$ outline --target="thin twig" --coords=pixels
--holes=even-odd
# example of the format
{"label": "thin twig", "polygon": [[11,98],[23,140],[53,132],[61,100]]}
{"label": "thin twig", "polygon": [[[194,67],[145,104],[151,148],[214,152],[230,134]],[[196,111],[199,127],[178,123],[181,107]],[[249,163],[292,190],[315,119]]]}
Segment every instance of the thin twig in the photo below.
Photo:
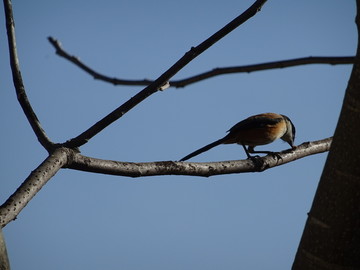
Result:
{"label": "thin twig", "polygon": [[[271,69],[292,67],[301,65],[314,64],[329,64],[333,65],[344,64],[350,64],[354,63],[355,58],[351,56],[327,57],[311,56],[309,57],[305,57],[286,60],[282,60],[257,64],[240,66],[217,68],[203,73],[179,80],[173,80],[169,81],[170,87],[178,88],[187,86],[194,83],[213,77],[225,74],[240,73],[247,73]],[[66,59],[77,66],[84,71],[89,74],[95,79],[110,83],[114,85],[123,85],[132,86],[136,85],[141,86],[146,86],[152,83],[154,81],[149,79],[137,80],[133,80],[114,78],[101,74],[82,62],[78,57],[71,55],[63,49],[59,41],[52,37],[48,37],[49,42],[53,45],[58,55]]]}
{"label": "thin twig", "polygon": [[213,162],[202,163],[188,162],[181,162],[167,161],[143,163],[121,162],[117,161],[105,160],[84,156],[79,153],[76,153],[69,164],[69,168],[83,171],[131,177],[139,177],[161,175],[187,175],[208,177],[214,175],[264,171],[270,168],[282,165],[295,160],[308,156],[329,151],[332,140],[332,137],[322,140],[304,143],[300,145],[295,149],[272,154],[262,157],[257,158],[255,163],[251,160],[244,160]]}
{"label": "thin twig", "polygon": [[10,0],[4,0],[4,6],[6,18],[6,24],[7,30],[9,51],[10,57],[10,64],[12,72],[13,81],[15,88],[18,100],[30,124],[40,143],[43,147],[49,151],[54,145],[48,137],[45,132],[41,126],[40,122],[32,108],[27,96],[26,93],[21,74],[16,46],[15,28],[14,23],[12,8],[12,4]]}
{"label": "thin twig", "polygon": [[306,57],[284,60],[263,63],[250,65],[228,67],[220,68],[216,68],[212,70],[187,78],[170,82],[170,85],[177,87],[184,87],[190,84],[213,77],[225,74],[240,73],[247,73],[272,69],[292,67],[301,65],[314,64],[328,64],[332,65],[345,64],[353,64],[355,61],[355,57],[350,56],[336,57],[327,57],[309,56],[311,57]]}
{"label": "thin twig", "polygon": [[136,86],[134,85],[146,86],[150,85],[153,81],[154,80],[129,80],[114,78],[109,77],[98,72],[88,66],[81,61],[78,56],[71,55],[64,50],[58,40],[52,37],[48,37],[49,42],[52,44],[56,51],[56,54],[68,60],[90,75],[95,79],[96,79],[110,83],[116,85],[121,85]]}
{"label": "thin twig", "polygon": [[72,148],[81,146],[104,129],[148,97],[158,91],[160,87],[170,80],[173,76],[194,59],[218,41],[256,14],[267,0],[257,0],[254,4],[228,24],[197,46],[192,48],[172,66],[153,82],[133,97],[85,131],[78,136],[66,142],[64,146]]}

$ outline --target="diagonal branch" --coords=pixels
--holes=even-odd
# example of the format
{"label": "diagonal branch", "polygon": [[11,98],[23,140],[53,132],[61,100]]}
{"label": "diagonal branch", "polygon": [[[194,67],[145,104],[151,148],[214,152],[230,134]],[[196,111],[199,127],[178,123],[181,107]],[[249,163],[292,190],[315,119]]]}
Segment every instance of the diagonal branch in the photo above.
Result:
{"label": "diagonal branch", "polygon": [[60,169],[66,165],[68,161],[69,151],[64,148],[58,148],[50,155],[33,171],[30,174],[26,179],[13,194],[8,198],[4,204],[0,206],[0,227],[4,227],[11,221],[15,219],[20,212],[27,204],[40,190]]}
{"label": "diagonal branch", "polygon": [[329,151],[332,140],[332,137],[322,140],[304,143],[300,145],[294,150],[289,150],[258,158],[256,164],[250,160],[243,160],[200,163],[167,161],[143,163],[121,162],[117,161],[105,160],[84,156],[79,153],[74,155],[70,164],[69,168],[83,171],[99,173],[132,177],[138,177],[160,175],[187,175],[208,177],[214,175],[264,171],[270,168],[282,165],[287,163],[307,156]]}
{"label": "diagonal branch", "polygon": [[257,0],[254,4],[228,24],[197,46],[192,48],[172,66],[153,82],[137,94],[88,129],[78,136],[66,142],[64,146],[72,148],[81,146],[104,129],[148,97],[156,92],[179,71],[194,59],[218,41],[256,14],[267,0]]}
{"label": "diagonal branch", "polygon": [[[354,63],[354,57],[350,56],[340,57],[327,57],[309,56],[311,57],[306,57],[284,60],[270,62],[258,64],[239,66],[221,68],[217,68],[197,75],[182,79],[169,81],[170,86],[177,88],[184,87],[193,83],[213,77],[225,74],[240,73],[247,73],[271,69],[291,67],[310,64],[329,64],[333,65],[344,64],[350,64]],[[126,85],[130,86],[139,85],[147,86],[153,82],[153,80],[143,79],[145,80],[131,80],[114,78],[101,74],[82,62],[79,58],[66,52],[62,47],[59,41],[52,37],[48,37],[49,42],[53,45],[58,55],[68,60],[90,75],[95,79],[101,80],[116,85]]]}
{"label": "diagonal branch", "polygon": [[16,46],[15,28],[12,9],[12,5],[10,0],[4,0],[4,7],[5,11],[8,40],[10,59],[10,64],[12,71],[13,81],[15,88],[18,100],[28,120],[40,143],[43,147],[44,146],[49,152],[53,145],[53,144],[46,134],[41,125],[34,111],[33,110],[26,94],[21,74]]}

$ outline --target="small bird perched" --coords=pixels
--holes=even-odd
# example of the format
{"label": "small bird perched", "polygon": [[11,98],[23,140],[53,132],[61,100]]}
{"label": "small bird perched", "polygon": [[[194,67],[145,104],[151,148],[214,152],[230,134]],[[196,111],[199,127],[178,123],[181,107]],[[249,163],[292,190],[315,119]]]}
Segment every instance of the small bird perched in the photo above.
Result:
{"label": "small bird perched", "polygon": [[[293,148],[295,148],[294,144],[295,136],[295,127],[289,118],[284,115],[273,113],[263,113],[246,118],[235,125],[228,131],[229,133],[224,137],[197,150],[181,159],[180,161],[185,161],[210,149],[221,144],[229,144],[236,143],[242,145],[249,160],[251,157],[249,153],[272,153],[269,151],[254,151],[254,148],[259,145],[263,145],[268,144],[280,138],[287,143]],[[245,148],[247,144],[248,148]]]}

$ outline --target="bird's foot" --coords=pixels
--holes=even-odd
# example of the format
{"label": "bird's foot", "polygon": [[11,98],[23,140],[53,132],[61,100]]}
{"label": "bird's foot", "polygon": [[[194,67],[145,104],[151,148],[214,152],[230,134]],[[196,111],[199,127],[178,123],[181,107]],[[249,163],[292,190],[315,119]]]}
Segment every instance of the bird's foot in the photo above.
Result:
{"label": "bird's foot", "polygon": [[264,162],[262,158],[260,156],[256,155],[257,156],[249,156],[248,159],[250,159],[253,163],[255,167],[255,168],[257,171],[261,171],[264,164]]}

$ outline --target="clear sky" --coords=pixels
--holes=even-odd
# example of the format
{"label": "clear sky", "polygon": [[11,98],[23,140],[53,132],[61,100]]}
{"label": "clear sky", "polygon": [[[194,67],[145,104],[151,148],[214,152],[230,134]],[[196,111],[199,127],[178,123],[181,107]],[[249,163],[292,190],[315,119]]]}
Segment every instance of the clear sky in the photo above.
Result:
{"label": "clear sky", "polygon": [[[226,175],[207,178],[176,176],[151,177],[136,179],[87,173],[62,169],[4,230],[12,269],[89,269],[163,270],[175,269],[235,269],[290,269],[327,154],[319,154],[260,173]],[[50,35],[60,40],[64,48],[98,71],[110,76],[131,79],[156,78],[192,47],[198,44],[249,7],[254,1],[148,1],[82,0],[70,1],[35,0],[13,2],[21,68],[28,96],[45,130],[53,141],[62,142],[77,135],[143,88],[116,86],[95,80],[56,54],[46,38]],[[200,147],[222,137],[232,125],[252,114],[267,112],[276,112],[290,116],[297,128],[296,144],[330,137],[335,129],[344,93],[352,66],[309,65],[299,67],[217,77],[179,89],[172,88],[155,94],[81,148],[82,154],[100,158],[127,161],[177,160]],[[277,1],[267,1],[260,13],[226,37],[184,68],[174,79],[179,79],[215,68],[251,64],[309,56],[350,56],[355,54],[357,38],[355,24],[355,1],[331,0]],[[0,198],[2,203],[46,157],[47,153],[39,144],[17,102],[9,69],[3,10],[1,11],[0,62],[0,113],[1,117]],[[240,145],[217,146],[191,161],[216,161],[246,158]],[[280,141],[258,149],[277,151],[286,149],[288,145]]]}

